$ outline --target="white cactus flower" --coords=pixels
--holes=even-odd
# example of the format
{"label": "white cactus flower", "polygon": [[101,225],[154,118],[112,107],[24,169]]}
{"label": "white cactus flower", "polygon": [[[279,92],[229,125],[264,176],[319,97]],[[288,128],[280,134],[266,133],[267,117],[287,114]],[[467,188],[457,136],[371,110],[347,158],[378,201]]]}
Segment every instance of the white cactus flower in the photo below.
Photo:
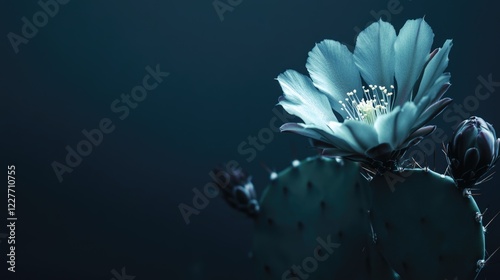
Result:
{"label": "white cactus flower", "polygon": [[346,46],[334,40],[323,40],[310,51],[306,66],[311,78],[290,69],[276,77],[284,91],[278,103],[289,113],[302,119],[303,123],[287,123],[281,126],[281,131],[294,132],[310,138],[314,146],[320,148],[325,156],[339,156],[371,164],[376,167],[393,168],[407,149],[416,144],[424,137],[434,130],[435,126],[423,126],[441,112],[451,102],[450,98],[441,98],[450,86],[450,73],[443,73],[448,65],[448,55],[452,46],[452,40],[446,40],[443,46],[431,52],[434,35],[430,26],[423,19],[407,20],[397,36],[393,26],[381,20],[370,25],[358,35],[354,52],[350,52]]}

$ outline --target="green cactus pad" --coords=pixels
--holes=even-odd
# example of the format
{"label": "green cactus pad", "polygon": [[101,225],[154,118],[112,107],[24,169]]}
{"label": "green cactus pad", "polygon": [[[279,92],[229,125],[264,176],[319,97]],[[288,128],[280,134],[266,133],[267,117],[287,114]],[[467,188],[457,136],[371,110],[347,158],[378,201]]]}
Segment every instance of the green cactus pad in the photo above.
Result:
{"label": "green cactus pad", "polygon": [[474,279],[477,273],[477,261],[485,258],[485,246],[483,226],[481,220],[477,220],[476,215],[481,212],[471,196],[464,196],[461,190],[457,188],[454,182],[451,178],[426,169],[412,169],[376,177],[370,184],[373,191],[373,204],[371,214],[373,227],[377,235],[377,242],[376,246],[395,271],[404,279],[428,280],[459,279]]}
{"label": "green cactus pad", "polygon": [[[359,164],[347,161],[315,157],[299,162],[279,173],[271,182],[264,192],[261,201],[261,211],[257,219],[253,245],[253,256],[258,279],[376,279],[397,279],[394,272],[374,249],[369,213],[370,193],[367,182],[360,174]],[[300,266],[299,270],[292,270],[293,265]]]}

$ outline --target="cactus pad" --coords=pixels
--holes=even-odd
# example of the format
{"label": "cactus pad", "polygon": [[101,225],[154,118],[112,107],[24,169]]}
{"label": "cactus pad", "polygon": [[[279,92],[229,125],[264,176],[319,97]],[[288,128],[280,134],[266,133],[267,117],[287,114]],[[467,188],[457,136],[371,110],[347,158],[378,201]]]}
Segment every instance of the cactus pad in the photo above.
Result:
{"label": "cactus pad", "polygon": [[359,164],[348,161],[315,157],[299,162],[272,177],[271,183],[265,190],[261,200],[261,211],[256,222],[253,253],[258,279],[397,279],[392,270],[374,249],[369,217],[369,209],[370,193],[367,182],[360,174]]}
{"label": "cactus pad", "polygon": [[395,271],[404,279],[474,279],[477,273],[477,261],[485,258],[485,249],[484,232],[480,216],[480,210],[471,196],[464,195],[451,178],[426,169],[412,169],[376,177],[370,184],[373,191],[373,203],[371,215],[374,229],[377,235],[377,242],[376,246]]}

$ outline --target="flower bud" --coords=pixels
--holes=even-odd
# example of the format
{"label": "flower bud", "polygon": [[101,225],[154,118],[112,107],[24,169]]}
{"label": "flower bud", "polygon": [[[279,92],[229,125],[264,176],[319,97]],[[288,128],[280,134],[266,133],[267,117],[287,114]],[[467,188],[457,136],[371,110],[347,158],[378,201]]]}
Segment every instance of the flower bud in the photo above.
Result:
{"label": "flower bud", "polygon": [[228,169],[223,169],[218,167],[213,170],[212,174],[218,174],[218,176],[224,178],[225,183],[221,185],[220,180],[214,180],[221,188],[223,195],[223,197],[230,206],[252,217],[256,216],[258,214],[260,206],[257,200],[256,193],[250,176],[247,176],[240,168]]}
{"label": "flower bud", "polygon": [[498,157],[499,144],[500,139],[496,139],[496,133],[492,125],[486,122],[481,118],[473,116],[459,124],[453,135],[453,136],[447,147],[447,154],[449,166],[451,173],[459,187],[469,187],[475,183],[489,171],[494,165]]}

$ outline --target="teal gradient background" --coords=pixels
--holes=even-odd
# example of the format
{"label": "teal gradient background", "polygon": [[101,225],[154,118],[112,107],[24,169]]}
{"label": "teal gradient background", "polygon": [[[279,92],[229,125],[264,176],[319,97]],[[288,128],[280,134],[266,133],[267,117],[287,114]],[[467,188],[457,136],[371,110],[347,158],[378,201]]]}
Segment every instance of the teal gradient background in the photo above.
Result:
{"label": "teal gradient background", "polygon": [[[295,157],[302,158],[316,153],[302,137],[288,134],[275,134],[272,141],[249,162],[249,154],[238,153],[238,146],[267,126],[274,116],[273,109],[281,90],[274,78],[286,69],[295,69],[304,73],[307,54],[315,43],[327,38],[354,45],[355,32],[381,16],[399,29],[406,20],[425,16],[435,33],[434,47],[439,47],[447,38],[454,38],[448,70],[452,73],[452,86],[446,94],[460,104],[479,86],[478,75],[500,81],[500,29],[499,4],[491,1],[436,1],[400,0],[399,13],[384,14],[390,1],[303,1],[244,1],[220,19],[210,0],[200,1],[73,1],[61,6],[57,14],[26,44],[21,44],[17,55],[7,37],[10,31],[21,35],[22,17],[30,19],[40,8],[36,1],[4,1],[0,13],[2,19],[0,47],[1,55],[1,168],[15,163],[17,179],[16,272],[0,279],[112,279],[112,269],[120,271],[122,267],[137,280],[148,279],[253,279],[251,262],[248,258],[252,240],[252,222],[230,208],[219,198],[212,199],[208,206],[186,224],[178,209],[180,203],[192,204],[193,188],[201,189],[211,180],[208,174],[215,164],[234,159],[253,175],[257,191],[261,193],[267,183],[268,174],[261,164],[277,170],[285,169]],[[97,128],[102,118],[110,118],[116,127],[71,173],[63,174],[63,182],[59,181],[51,165],[55,161],[64,163],[67,145],[74,148],[84,137],[81,131]],[[148,66],[157,66],[171,74],[123,120],[109,108],[112,102],[141,83]],[[481,186],[481,194],[475,198],[482,209],[489,207],[486,222],[500,209],[499,175]],[[500,128],[500,117],[498,109],[500,86],[488,99],[480,102],[472,112]],[[500,246],[500,221],[495,221],[489,228],[487,243],[490,252]],[[500,276],[500,256],[496,256],[478,279],[493,279]],[[7,245],[5,239],[0,244],[0,276],[6,271]],[[444,172],[444,157],[436,143],[436,170]],[[439,116],[433,121],[451,135],[450,123]],[[0,221],[5,221],[6,198],[1,200]],[[429,155],[429,165],[434,166],[433,156]],[[7,232],[1,225],[0,233]]]}

